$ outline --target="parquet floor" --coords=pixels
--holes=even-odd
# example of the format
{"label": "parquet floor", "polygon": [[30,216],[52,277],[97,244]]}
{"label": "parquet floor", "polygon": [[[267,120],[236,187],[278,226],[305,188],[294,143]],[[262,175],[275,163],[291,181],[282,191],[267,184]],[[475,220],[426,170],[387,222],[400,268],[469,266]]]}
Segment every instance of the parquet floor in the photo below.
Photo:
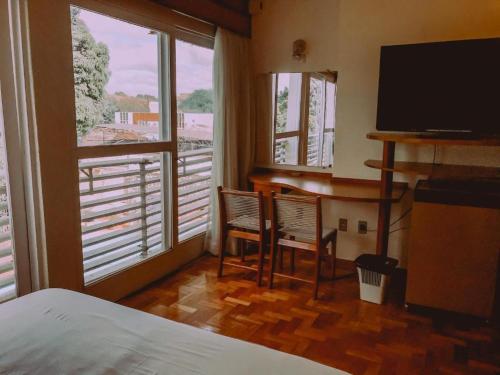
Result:
{"label": "parquet floor", "polygon": [[[432,318],[407,312],[404,308],[402,294],[397,282],[393,284],[387,303],[381,306],[359,300],[358,282],[354,275],[334,282],[326,281],[320,285],[320,300],[314,301],[311,297],[311,286],[277,278],[276,289],[270,290],[266,287],[256,288],[254,273],[230,267],[225,267],[225,276],[221,279],[216,278],[217,259],[207,255],[185,267],[175,274],[157,282],[119,302],[124,305],[221,334],[259,344],[308,358],[354,374],[500,374],[500,339],[498,330],[475,323],[457,321],[448,317]],[[312,265],[308,259],[300,259],[298,268],[306,269]],[[338,274],[349,274],[352,270],[340,269]]]}

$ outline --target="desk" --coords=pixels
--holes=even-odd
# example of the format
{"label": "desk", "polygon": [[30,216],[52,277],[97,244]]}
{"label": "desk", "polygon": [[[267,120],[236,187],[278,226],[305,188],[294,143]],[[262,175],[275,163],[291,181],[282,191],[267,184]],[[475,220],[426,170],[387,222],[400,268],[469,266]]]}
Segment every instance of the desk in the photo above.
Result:
{"label": "desk", "polygon": [[271,191],[280,192],[284,190],[294,190],[305,194],[318,195],[324,198],[336,200],[372,203],[378,203],[382,201],[399,202],[407,189],[407,183],[394,182],[391,196],[381,196],[380,182],[375,180],[367,180],[344,178],[331,177],[331,174],[327,173],[295,172],[281,171],[266,169],[257,169],[248,177],[253,186],[253,191],[262,191],[265,196],[269,196]]}

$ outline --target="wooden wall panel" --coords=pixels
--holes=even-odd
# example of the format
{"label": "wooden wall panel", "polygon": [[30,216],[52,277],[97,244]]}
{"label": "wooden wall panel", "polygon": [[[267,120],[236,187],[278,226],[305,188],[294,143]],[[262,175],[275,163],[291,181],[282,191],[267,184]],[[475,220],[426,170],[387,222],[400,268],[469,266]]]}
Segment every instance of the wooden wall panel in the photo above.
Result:
{"label": "wooden wall panel", "polygon": [[248,12],[248,1],[246,0],[157,0],[151,0],[177,11],[205,21],[222,27],[239,34],[246,36],[250,36],[251,32],[251,18]]}

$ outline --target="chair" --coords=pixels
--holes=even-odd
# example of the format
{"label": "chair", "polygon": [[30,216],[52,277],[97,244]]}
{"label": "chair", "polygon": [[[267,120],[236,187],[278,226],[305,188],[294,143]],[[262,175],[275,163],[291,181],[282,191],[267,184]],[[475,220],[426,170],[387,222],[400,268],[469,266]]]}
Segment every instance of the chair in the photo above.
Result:
{"label": "chair", "polygon": [[[253,271],[257,271],[257,285],[260,286],[262,282],[264,257],[265,247],[269,238],[271,224],[269,220],[265,220],[264,211],[264,200],[262,192],[247,192],[225,189],[219,186],[218,189],[219,211],[220,243],[218,277],[222,277],[224,265],[232,266]],[[241,260],[241,264],[224,261],[227,238],[236,238],[239,244]],[[245,261],[245,241],[253,241],[257,242],[259,247],[257,268],[243,264]]]}
{"label": "chair", "polygon": [[[335,278],[337,229],[322,228],[322,221],[321,198],[317,197],[277,194],[273,192],[272,197],[271,252],[271,263],[269,273],[269,288],[273,287],[273,277],[277,276],[313,284],[313,297],[317,300],[322,261],[329,260],[331,268],[331,278]],[[298,277],[294,275],[295,250],[315,253],[315,261],[314,278],[311,280]],[[283,247],[291,248],[291,274],[286,274],[275,271],[277,252],[280,256],[280,264],[282,260]],[[327,244],[331,244],[331,254],[327,253]]]}

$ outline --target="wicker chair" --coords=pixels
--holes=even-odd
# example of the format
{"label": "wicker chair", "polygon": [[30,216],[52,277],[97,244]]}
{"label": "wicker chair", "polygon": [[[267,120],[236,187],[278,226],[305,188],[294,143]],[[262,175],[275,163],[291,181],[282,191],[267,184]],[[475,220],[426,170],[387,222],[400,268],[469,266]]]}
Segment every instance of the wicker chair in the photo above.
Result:
{"label": "wicker chair", "polygon": [[[332,228],[322,228],[321,197],[315,197],[277,194],[273,192],[272,197],[271,253],[271,264],[269,272],[269,288],[273,288],[273,277],[277,276],[309,283],[313,285],[313,297],[317,300],[321,269],[321,263],[325,260],[329,262],[331,267],[331,278],[335,278],[335,267],[337,230]],[[295,250],[315,253],[315,261],[314,276],[313,280],[297,277],[294,273]],[[291,249],[291,274],[276,272],[276,255],[279,254],[281,259],[284,246]],[[326,247],[331,243],[331,252],[329,255]]]}
{"label": "wicker chair", "polygon": [[[268,242],[271,224],[270,220],[265,220],[264,211],[264,201],[262,192],[247,192],[225,189],[219,186],[218,189],[219,211],[220,243],[218,277],[222,277],[224,265],[232,266],[257,272],[257,285],[260,286],[262,282],[263,270],[265,247]],[[225,256],[225,251],[228,238],[235,238],[238,242],[241,259],[240,263],[229,262],[224,260]],[[256,268],[245,264],[245,257],[246,241],[252,241],[257,242],[259,247],[258,256],[258,263]]]}

